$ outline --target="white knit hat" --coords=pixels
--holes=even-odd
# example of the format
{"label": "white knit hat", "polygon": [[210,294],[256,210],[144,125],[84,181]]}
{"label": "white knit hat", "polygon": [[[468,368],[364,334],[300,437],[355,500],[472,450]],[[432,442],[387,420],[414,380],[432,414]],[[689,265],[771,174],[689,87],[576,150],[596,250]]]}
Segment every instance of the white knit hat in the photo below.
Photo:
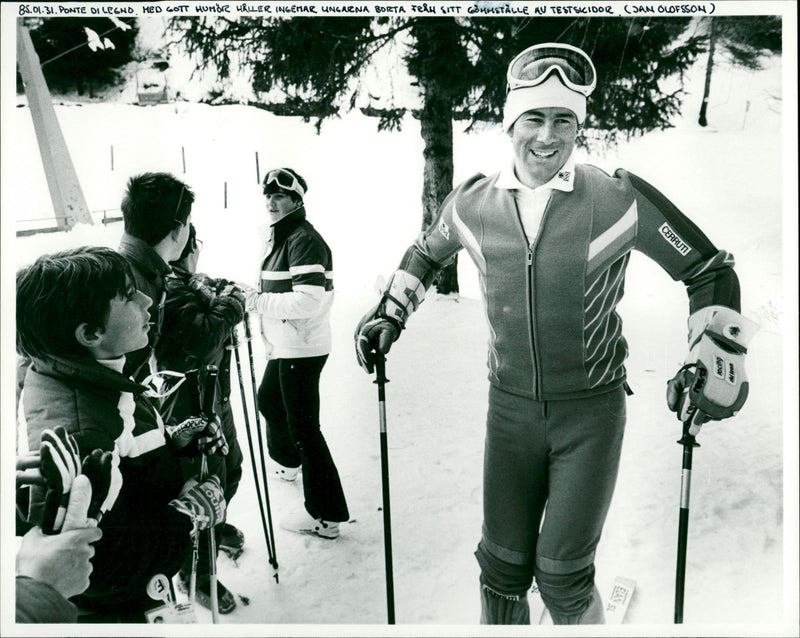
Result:
{"label": "white knit hat", "polygon": [[508,93],[504,108],[503,127],[506,132],[510,130],[516,120],[525,112],[535,109],[553,107],[561,107],[571,110],[576,114],[579,125],[584,122],[586,115],[586,97],[581,94],[566,87],[560,80],[558,75],[554,73],[543,83],[535,86],[523,87],[512,90]]}

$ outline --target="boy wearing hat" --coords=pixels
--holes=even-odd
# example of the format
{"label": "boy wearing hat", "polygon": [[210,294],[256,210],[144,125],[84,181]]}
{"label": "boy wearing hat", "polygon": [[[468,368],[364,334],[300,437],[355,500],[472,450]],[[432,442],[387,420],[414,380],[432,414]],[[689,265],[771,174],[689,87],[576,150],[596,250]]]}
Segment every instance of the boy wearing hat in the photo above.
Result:
{"label": "boy wearing hat", "polygon": [[266,419],[269,454],[276,465],[274,473],[286,480],[294,480],[301,469],[306,506],[279,522],[283,529],[332,539],[340,536],[339,523],[348,520],[349,514],[339,475],[320,428],[319,417],[320,400],[319,379],[331,349],[330,312],[334,294],[331,250],[322,237],[307,220],[303,199],[307,191],[307,182],[296,172],[288,167],[269,171],[262,184],[271,223],[271,236],[264,251],[258,290],[245,286],[247,310],[260,314],[262,331],[270,356],[258,393],[259,409]]}
{"label": "boy wearing hat", "polygon": [[[592,166],[575,163],[575,138],[586,116],[586,100],[596,85],[594,65],[583,51],[567,45],[549,43],[527,48],[510,63],[503,125],[510,138],[514,161],[493,175],[473,175],[448,195],[437,218],[407,251],[377,307],[364,315],[355,332],[357,360],[370,373],[377,356],[386,355],[437,274],[464,247],[476,264],[490,328],[488,362],[490,386],[484,461],[484,521],[476,555],[480,569],[482,624],[529,624],[530,616],[526,595],[534,578],[555,624],[596,624],[604,621],[603,606],[595,584],[594,558],[616,481],[625,421],[627,346],[615,308],[622,296],[625,271],[633,248],[642,252],[687,286],[690,304],[690,351],[686,365],[669,383],[668,406],[696,432],[704,421],[732,416],[748,394],[743,362],[749,322],[739,315],[740,295],[731,254],[719,249],[666,198],[642,179],[620,168],[612,177]],[[688,394],[696,371],[715,358],[723,358],[733,366],[729,389],[709,380],[704,392]],[[723,325],[736,326],[736,336],[722,347],[715,337]]]}

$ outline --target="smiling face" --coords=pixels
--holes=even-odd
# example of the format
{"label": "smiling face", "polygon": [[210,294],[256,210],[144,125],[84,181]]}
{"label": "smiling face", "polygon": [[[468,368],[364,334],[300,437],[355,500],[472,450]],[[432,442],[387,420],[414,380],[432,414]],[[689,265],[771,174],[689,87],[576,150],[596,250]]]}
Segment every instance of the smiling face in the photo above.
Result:
{"label": "smiling face", "polygon": [[515,171],[518,179],[528,187],[535,188],[548,182],[561,168],[573,152],[578,129],[577,117],[571,110],[558,107],[549,107],[527,111],[516,120],[510,132],[515,161]]}
{"label": "smiling face", "polygon": [[270,217],[273,224],[298,208],[298,203],[292,196],[285,192],[281,191],[277,191],[266,196],[267,207]]}
{"label": "smiling face", "polygon": [[84,344],[90,351],[95,359],[113,359],[144,347],[148,344],[148,333],[150,325],[150,316],[148,311],[152,303],[149,297],[131,286],[125,296],[118,296],[112,299],[109,304],[109,310],[104,327],[98,330],[94,334],[86,336],[88,342]]}

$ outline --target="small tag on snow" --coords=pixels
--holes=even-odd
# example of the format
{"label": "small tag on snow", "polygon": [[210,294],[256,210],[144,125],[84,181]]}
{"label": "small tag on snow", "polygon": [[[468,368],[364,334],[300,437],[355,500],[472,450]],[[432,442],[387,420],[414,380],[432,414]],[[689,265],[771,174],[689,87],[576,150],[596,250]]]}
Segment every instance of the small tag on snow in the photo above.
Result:
{"label": "small tag on snow", "polygon": [[614,581],[609,596],[606,598],[604,611],[606,624],[622,624],[626,613],[635,590],[636,584],[634,580],[625,577],[617,576]]}
{"label": "small tag on snow", "polygon": [[532,625],[541,624],[546,610],[546,607],[542,599],[536,584],[534,583],[529,597],[530,617]]}

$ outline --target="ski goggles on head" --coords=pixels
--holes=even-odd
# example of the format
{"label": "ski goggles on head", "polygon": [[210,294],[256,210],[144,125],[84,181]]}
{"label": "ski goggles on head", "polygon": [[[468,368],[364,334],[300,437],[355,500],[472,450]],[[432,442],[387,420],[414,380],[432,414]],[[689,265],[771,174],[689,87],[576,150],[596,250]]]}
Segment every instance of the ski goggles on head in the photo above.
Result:
{"label": "ski goggles on head", "polygon": [[507,90],[511,91],[516,89],[536,86],[544,82],[551,73],[556,73],[567,88],[588,97],[596,86],[596,70],[591,60],[582,50],[570,45],[555,43],[546,43],[532,46],[517,55],[509,65],[507,73]]}
{"label": "ski goggles on head", "polygon": [[268,173],[264,183],[264,194],[268,194],[269,187],[276,183],[279,188],[297,193],[302,198],[306,191],[296,177],[291,173],[284,169],[274,169]]}

